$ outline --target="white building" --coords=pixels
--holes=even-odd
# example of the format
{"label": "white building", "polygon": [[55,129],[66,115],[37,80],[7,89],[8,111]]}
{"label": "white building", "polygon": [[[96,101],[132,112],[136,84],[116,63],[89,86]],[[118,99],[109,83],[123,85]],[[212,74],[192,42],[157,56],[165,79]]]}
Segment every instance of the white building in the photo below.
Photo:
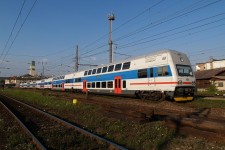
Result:
{"label": "white building", "polygon": [[203,63],[197,63],[196,66],[196,71],[208,70],[220,68],[224,68],[225,66],[225,59],[215,60],[217,59],[210,59],[210,61]]}
{"label": "white building", "polygon": [[36,76],[35,63],[35,61],[32,61],[30,65],[29,71],[29,75],[34,76]]}

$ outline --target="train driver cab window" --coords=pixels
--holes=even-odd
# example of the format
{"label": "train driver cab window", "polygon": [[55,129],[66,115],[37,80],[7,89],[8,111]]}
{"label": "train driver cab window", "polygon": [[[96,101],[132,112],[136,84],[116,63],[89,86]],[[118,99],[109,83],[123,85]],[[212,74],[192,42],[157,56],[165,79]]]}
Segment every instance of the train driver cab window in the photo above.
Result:
{"label": "train driver cab window", "polygon": [[96,74],[96,69],[93,69],[92,74]]}
{"label": "train driver cab window", "polygon": [[109,65],[108,72],[112,72],[114,68],[114,65],[111,65],[110,67]]}
{"label": "train driver cab window", "polygon": [[125,69],[129,69],[130,67],[130,62],[125,62],[123,65],[122,69],[125,70]]}
{"label": "train driver cab window", "polygon": [[115,69],[115,71],[117,71],[121,70],[122,63],[118,64],[116,64]]}
{"label": "train driver cab window", "polygon": [[88,73],[88,75],[91,75],[92,71],[93,70],[89,70]]}
{"label": "train driver cab window", "polygon": [[138,78],[147,78],[147,69],[139,69],[138,72]]}
{"label": "train driver cab window", "polygon": [[107,67],[103,67],[102,72],[103,73],[107,72]]}
{"label": "train driver cab window", "polygon": [[176,68],[177,66],[177,71],[179,76],[193,76],[193,74],[191,66],[187,65],[178,65],[177,63]]}
{"label": "train driver cab window", "polygon": [[97,74],[101,73],[102,69],[103,68],[98,68],[97,70]]}

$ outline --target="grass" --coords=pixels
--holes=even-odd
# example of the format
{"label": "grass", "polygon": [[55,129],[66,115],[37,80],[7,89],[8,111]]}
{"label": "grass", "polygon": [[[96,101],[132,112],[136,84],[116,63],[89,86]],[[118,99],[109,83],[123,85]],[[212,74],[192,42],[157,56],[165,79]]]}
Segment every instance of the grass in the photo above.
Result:
{"label": "grass", "polygon": [[[50,112],[63,117],[89,130],[105,137],[123,145],[130,149],[175,149],[175,147],[181,149],[189,149],[190,147],[200,149],[206,149],[204,148],[212,149],[209,147],[218,147],[220,146],[225,149],[225,145],[222,143],[216,143],[210,142],[204,139],[192,137],[192,138],[184,136],[177,135],[175,130],[166,127],[165,122],[161,121],[150,122],[143,124],[139,124],[135,122],[128,122],[116,119],[110,118],[104,115],[104,114],[100,107],[94,105],[79,103],[79,102],[75,105],[72,104],[72,100],[63,100],[50,96],[46,93],[42,95],[40,91],[33,92],[20,89],[6,89],[4,93],[21,99],[22,100],[38,106],[45,109]],[[202,99],[198,99],[188,103],[183,103],[180,105],[185,105],[201,107],[216,107],[220,108],[225,106],[222,102],[217,105],[218,101],[207,101]]]}
{"label": "grass", "polygon": [[193,101],[185,103],[186,104],[182,103],[181,105],[190,106],[190,107],[203,108],[220,108],[225,109],[225,100],[221,100],[219,97],[218,100],[214,100],[199,98],[197,98],[193,100]]}

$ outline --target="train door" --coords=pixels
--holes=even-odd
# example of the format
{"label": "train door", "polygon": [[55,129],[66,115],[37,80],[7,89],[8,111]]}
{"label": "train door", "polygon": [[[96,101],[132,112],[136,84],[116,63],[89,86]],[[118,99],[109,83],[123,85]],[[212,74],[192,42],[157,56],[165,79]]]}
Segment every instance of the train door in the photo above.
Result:
{"label": "train door", "polygon": [[64,82],[62,82],[62,91],[65,91],[64,84]]}
{"label": "train door", "polygon": [[122,80],[121,76],[115,76],[114,79],[114,93],[117,94],[121,94],[122,90],[122,88],[121,84]]}
{"label": "train door", "polygon": [[52,82],[52,86],[51,89],[54,90],[54,84]]}
{"label": "train door", "polygon": [[154,74],[155,72],[153,67],[150,67],[148,71],[149,72],[148,81],[148,85],[150,89],[153,89],[155,85],[155,75]]}
{"label": "train door", "polygon": [[86,93],[87,89],[86,84],[86,80],[83,80],[83,92]]}

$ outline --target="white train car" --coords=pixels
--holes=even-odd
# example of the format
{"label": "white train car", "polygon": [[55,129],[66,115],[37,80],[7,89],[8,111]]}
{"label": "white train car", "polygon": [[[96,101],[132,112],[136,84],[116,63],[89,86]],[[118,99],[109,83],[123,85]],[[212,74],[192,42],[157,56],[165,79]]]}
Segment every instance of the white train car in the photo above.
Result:
{"label": "white train car", "polygon": [[41,89],[42,87],[42,80],[37,80],[36,83],[36,87],[37,89]]}
{"label": "white train car", "polygon": [[44,89],[52,89],[52,82],[53,78],[47,78],[49,79],[45,79],[44,82]]}
{"label": "white train car", "polygon": [[82,83],[81,78],[84,74],[85,73],[81,71],[79,72],[73,73],[65,75],[65,79],[64,88],[66,90],[78,91],[76,92],[81,91],[82,91],[83,87],[83,81]]}
{"label": "white train car", "polygon": [[190,62],[187,56],[183,53],[177,51],[171,50],[164,50],[158,52],[125,61],[123,61],[88,70],[84,72],[84,75],[81,79],[83,83],[83,91],[107,93],[120,94],[134,94],[139,97],[146,99],[158,100],[166,98],[173,99],[177,101],[188,100],[192,100],[194,96],[195,82],[195,78],[193,74]]}
{"label": "white train car", "polygon": [[157,100],[166,99],[173,99],[176,101],[184,101],[193,100],[194,96],[195,86],[195,79],[194,75],[192,71],[191,64],[187,56],[183,53],[177,51],[171,50],[162,50],[154,53],[139,57],[106,65],[100,66],[96,68],[91,69],[68,74],[56,77],[43,80],[36,81],[37,88],[50,88],[50,86],[46,87],[51,83],[51,90],[70,90],[86,92],[104,93],[130,95],[135,95],[143,99]]}

